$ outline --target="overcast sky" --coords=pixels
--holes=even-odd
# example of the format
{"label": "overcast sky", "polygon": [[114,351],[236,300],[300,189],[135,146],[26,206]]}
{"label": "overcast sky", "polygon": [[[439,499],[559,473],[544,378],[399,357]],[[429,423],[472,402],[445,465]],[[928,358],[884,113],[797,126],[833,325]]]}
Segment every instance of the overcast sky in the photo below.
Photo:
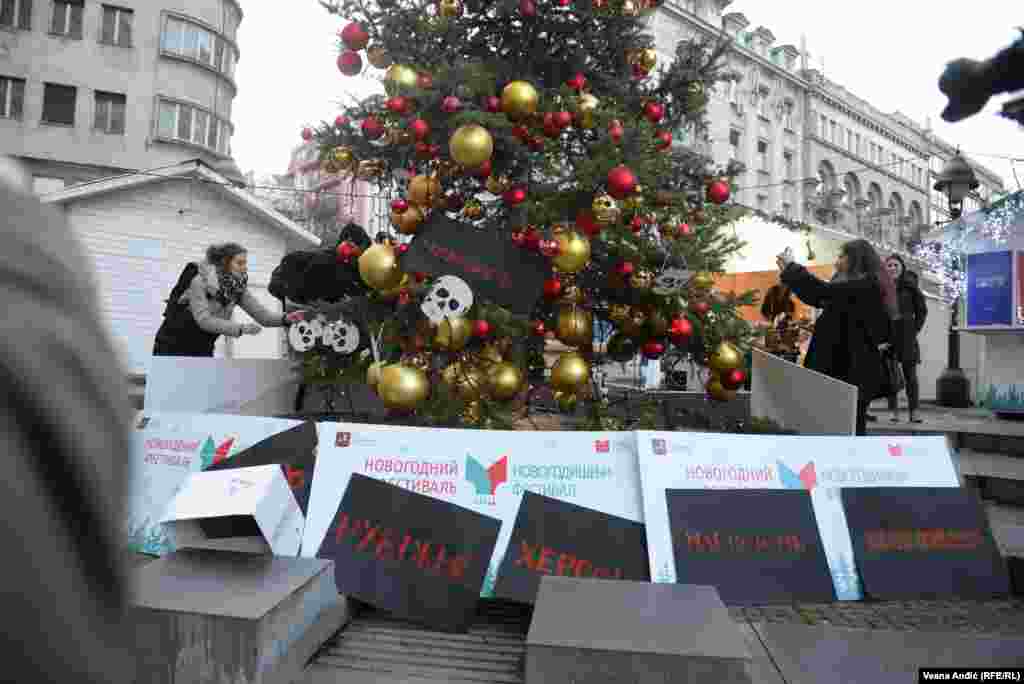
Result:
{"label": "overcast sky", "polygon": [[[1018,0],[983,0],[943,6],[931,0],[861,0],[855,3],[832,0],[777,0],[771,3],[737,0],[725,10],[743,12],[754,26],[765,25],[775,34],[778,44],[791,43],[799,47],[801,35],[805,33],[812,64],[819,69],[823,58],[825,75],[883,111],[900,111],[922,124],[930,116],[935,133],[1003,177],[1007,189],[1018,189],[1009,160],[985,155],[1024,158],[1024,128],[995,115],[1006,96],[991,101],[984,111],[959,124],[946,124],[939,116],[946,102],[936,83],[946,62],[957,57],[987,58],[1019,36],[1014,28],[1024,17],[1012,11]],[[342,76],[336,66],[336,32],[343,22],[322,9],[315,0],[292,0],[286,5],[268,2],[245,3],[245,15],[239,30],[241,57],[237,69],[238,91],[232,117],[236,129],[231,147],[242,172],[255,171],[257,176],[284,172],[303,126],[334,118],[338,102],[351,92],[367,94],[375,85]],[[1017,175],[1024,182],[1024,163],[1017,163]]]}

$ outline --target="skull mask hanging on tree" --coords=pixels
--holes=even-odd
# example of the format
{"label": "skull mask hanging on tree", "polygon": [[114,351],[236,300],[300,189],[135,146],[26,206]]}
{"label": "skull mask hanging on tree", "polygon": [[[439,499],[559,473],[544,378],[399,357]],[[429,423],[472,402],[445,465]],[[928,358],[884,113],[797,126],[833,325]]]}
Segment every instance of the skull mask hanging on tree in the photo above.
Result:
{"label": "skull mask hanging on tree", "polygon": [[655,294],[662,296],[670,296],[680,293],[687,284],[693,275],[693,271],[688,270],[686,261],[680,256],[673,256],[666,263],[662,270],[656,275],[652,289]]}
{"label": "skull mask hanging on tree", "polygon": [[434,283],[424,299],[421,308],[424,315],[434,324],[439,324],[446,318],[458,318],[466,314],[473,305],[473,294],[468,284],[459,277],[451,275],[446,275],[441,277]]}
{"label": "skull mask hanging on tree", "polygon": [[317,339],[321,334],[319,322],[314,321],[300,320],[290,326],[288,333],[290,345],[295,351],[302,352],[306,352],[312,349],[316,346]]}
{"label": "skull mask hanging on tree", "polygon": [[331,348],[334,352],[345,355],[351,354],[358,348],[360,340],[360,332],[358,326],[342,317],[337,320],[329,323],[324,326],[322,337],[324,345]]}

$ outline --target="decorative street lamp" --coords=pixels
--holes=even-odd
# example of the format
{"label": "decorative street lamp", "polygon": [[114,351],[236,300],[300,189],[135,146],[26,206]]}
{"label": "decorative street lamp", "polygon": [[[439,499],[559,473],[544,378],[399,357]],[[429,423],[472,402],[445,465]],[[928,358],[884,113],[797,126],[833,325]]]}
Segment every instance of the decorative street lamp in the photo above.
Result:
{"label": "decorative street lamp", "polygon": [[937,181],[934,186],[934,190],[941,192],[947,196],[949,204],[949,214],[953,220],[959,219],[962,214],[963,201],[969,193],[979,188],[979,183],[972,168],[957,149],[955,156],[948,160],[937,177]]}

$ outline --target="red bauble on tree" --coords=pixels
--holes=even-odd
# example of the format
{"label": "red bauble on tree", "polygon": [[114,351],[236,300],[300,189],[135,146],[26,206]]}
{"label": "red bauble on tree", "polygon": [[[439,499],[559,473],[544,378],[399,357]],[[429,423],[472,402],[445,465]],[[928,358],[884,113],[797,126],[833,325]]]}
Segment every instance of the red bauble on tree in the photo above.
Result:
{"label": "red bauble on tree", "polygon": [[710,305],[707,301],[697,300],[690,303],[690,310],[699,316],[705,316],[710,310]]}
{"label": "red bauble on tree", "polygon": [[442,111],[449,114],[453,114],[459,111],[462,105],[458,97],[450,95],[443,98],[441,105]]}
{"label": "red bauble on tree", "polygon": [[417,118],[410,123],[409,129],[416,140],[423,140],[430,134],[430,128],[429,124],[426,120]]}
{"label": "red bauble on tree", "polygon": [[383,136],[386,130],[379,120],[372,116],[368,116],[362,123],[361,128],[363,135],[370,140],[374,140]]}
{"label": "red bauble on tree", "polygon": [[351,22],[344,27],[340,34],[341,39],[347,48],[354,51],[359,51],[366,47],[369,40],[369,35],[358,22]]}
{"label": "red bauble on tree", "polygon": [[725,373],[721,376],[720,381],[723,387],[728,390],[738,390],[745,382],[747,377],[745,371],[737,368],[738,369],[733,369]]}
{"label": "red bauble on tree", "polygon": [[525,142],[529,139],[530,135],[529,129],[524,126],[520,125],[515,125],[511,130],[511,134],[515,137],[521,141]]}
{"label": "red bauble on tree", "polygon": [[539,247],[540,252],[545,256],[551,258],[558,256],[560,252],[560,246],[557,240],[542,240]]}
{"label": "red bauble on tree", "polygon": [[338,245],[336,253],[337,259],[342,262],[349,262],[354,257],[358,256],[360,250],[353,242],[345,241]]}
{"label": "red bauble on tree", "polygon": [[554,123],[560,128],[564,129],[568,127],[572,124],[572,115],[570,112],[562,110],[554,113]]}
{"label": "red bauble on tree", "polygon": [[668,334],[676,344],[681,344],[688,340],[693,335],[693,326],[688,319],[681,317],[673,320],[668,330]]}
{"label": "red bauble on tree", "polygon": [[576,215],[575,223],[578,228],[590,237],[593,237],[600,233],[601,228],[596,222],[594,215],[591,210],[582,210]]}
{"label": "red bauble on tree", "polygon": [[620,143],[624,133],[624,128],[621,122],[617,120],[613,120],[609,123],[608,132],[610,137],[615,144],[619,144]]}
{"label": "red bauble on tree", "polygon": [[720,205],[727,201],[730,195],[730,188],[727,182],[720,180],[716,180],[709,184],[707,190],[707,196],[708,200],[715,204]]}
{"label": "red bauble on tree", "polygon": [[546,326],[544,322],[539,320],[537,320],[532,323],[531,329],[534,335],[539,336],[544,336],[546,333]]}
{"label": "red bauble on tree", "polygon": [[420,72],[417,77],[417,85],[419,89],[426,90],[432,88],[433,84],[433,78],[431,74],[424,72]]}
{"label": "red bauble on tree", "polygon": [[660,103],[651,101],[646,103],[644,106],[644,115],[650,122],[655,124],[661,121],[665,114],[665,107]]}
{"label": "red bauble on tree", "polygon": [[642,231],[644,224],[644,220],[641,216],[637,215],[632,218],[630,225],[631,229],[634,234],[638,234]]}
{"label": "red bauble on tree", "polygon": [[680,236],[688,236],[692,235],[693,231],[692,227],[687,223],[683,222],[678,225],[677,231]]}
{"label": "red bauble on tree", "polygon": [[552,299],[556,298],[561,294],[563,287],[561,280],[557,278],[550,278],[545,280],[543,289],[545,297]]}
{"label": "red bauble on tree", "polygon": [[407,200],[399,198],[392,201],[390,206],[392,211],[399,214],[404,213],[408,210],[409,204]]}
{"label": "red bauble on tree", "polygon": [[673,141],[673,137],[671,132],[667,130],[663,130],[656,133],[656,138],[658,141],[656,148],[660,151],[666,151],[670,149]]}
{"label": "red bauble on tree", "polygon": [[519,11],[522,16],[531,18],[535,16],[537,12],[535,3],[531,0],[520,0],[519,5]]}
{"label": "red bauble on tree", "polygon": [[312,129],[308,127],[302,129],[301,135],[302,139],[306,142],[310,142],[314,137],[314,133]]}
{"label": "red bauble on tree", "polygon": [[633,263],[629,261],[625,261],[620,263],[616,267],[616,272],[623,276],[629,276],[633,274],[635,267]]}
{"label": "red bauble on tree", "polygon": [[542,238],[538,230],[534,228],[530,228],[525,232],[524,242],[524,246],[528,249],[535,251],[539,250],[540,245]]}
{"label": "red bauble on tree", "polygon": [[347,76],[354,76],[359,74],[362,69],[362,59],[358,53],[351,50],[345,50],[339,56],[337,62],[337,66],[342,73]]}
{"label": "red bauble on tree", "polygon": [[501,99],[495,96],[488,96],[484,98],[484,107],[487,112],[492,113],[499,113],[501,110]]}
{"label": "red bauble on tree", "polygon": [[610,195],[617,199],[623,199],[634,192],[637,186],[637,179],[634,173],[630,169],[625,166],[617,166],[610,170],[607,177],[607,188]]}
{"label": "red bauble on tree", "polygon": [[396,250],[399,255],[405,254],[409,250],[409,245],[405,243],[397,245]]}
{"label": "red bauble on tree", "polygon": [[577,73],[567,81],[567,85],[571,88],[577,91],[582,91],[586,85],[587,81],[583,73]]}
{"label": "red bauble on tree", "polygon": [[503,200],[508,204],[514,206],[520,204],[526,200],[527,194],[525,188],[519,187],[515,187],[510,189],[503,194]]}
{"label": "red bauble on tree", "polygon": [[642,352],[645,358],[652,360],[659,358],[665,352],[665,346],[663,343],[652,340],[645,343],[642,348]]}
{"label": "red bauble on tree", "polygon": [[482,338],[488,336],[491,330],[491,327],[488,321],[481,319],[477,319],[474,323],[472,332],[475,337]]}
{"label": "red bauble on tree", "polygon": [[386,108],[393,113],[400,114],[405,114],[409,108],[409,103],[408,99],[402,96],[395,96],[387,99],[385,103]]}
{"label": "red bauble on tree", "polygon": [[335,120],[335,127],[340,129],[347,126],[350,122],[349,117],[342,115],[338,115]]}

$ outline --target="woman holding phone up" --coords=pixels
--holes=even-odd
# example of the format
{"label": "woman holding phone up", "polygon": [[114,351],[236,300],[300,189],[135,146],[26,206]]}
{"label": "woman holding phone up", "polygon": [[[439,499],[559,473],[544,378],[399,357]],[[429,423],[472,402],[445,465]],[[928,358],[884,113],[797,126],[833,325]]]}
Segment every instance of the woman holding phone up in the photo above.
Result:
{"label": "woman holding phone up", "polygon": [[805,359],[804,366],[858,387],[856,435],[866,435],[866,410],[877,393],[882,381],[882,366],[881,351],[888,346],[893,320],[898,312],[895,288],[876,251],[866,240],[859,239],[843,244],[836,261],[836,277],[830,282],[822,281],[793,260],[792,251],[788,249],[777,257],[781,280],[807,305],[821,309]]}

